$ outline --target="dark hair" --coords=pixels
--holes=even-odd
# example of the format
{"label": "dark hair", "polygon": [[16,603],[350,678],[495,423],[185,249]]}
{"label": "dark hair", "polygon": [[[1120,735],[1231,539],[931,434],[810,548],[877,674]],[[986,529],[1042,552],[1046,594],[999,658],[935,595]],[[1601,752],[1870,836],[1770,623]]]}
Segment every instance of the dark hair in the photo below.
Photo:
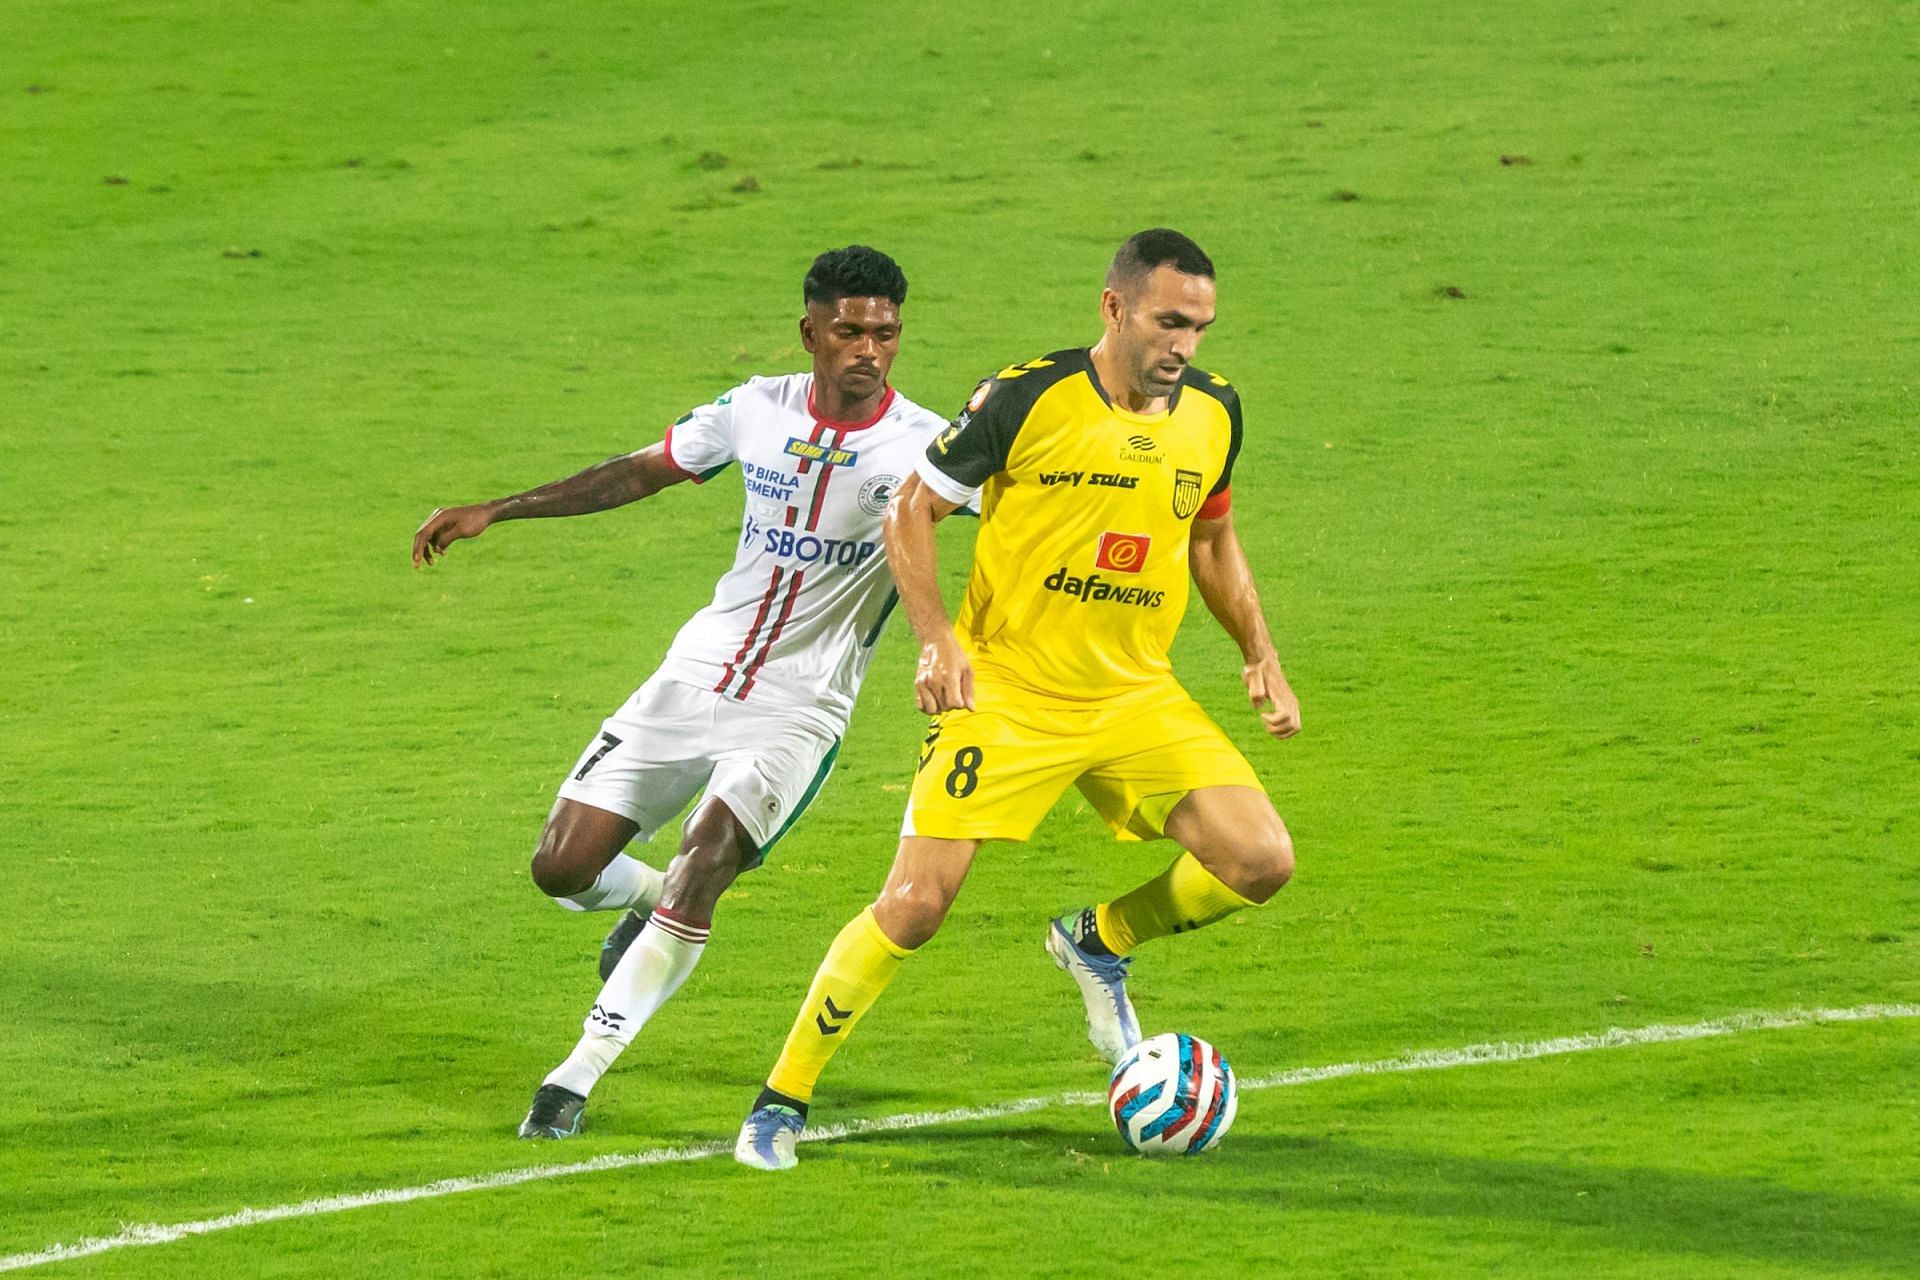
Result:
{"label": "dark hair", "polygon": [[1165,228],[1154,228],[1131,235],[1116,252],[1107,276],[1107,285],[1118,290],[1136,284],[1159,266],[1169,265],[1183,274],[1213,278],[1215,273],[1212,261],[1196,242],[1180,232]]}
{"label": "dark hair", "polygon": [[903,304],[908,290],[907,280],[897,263],[886,254],[865,245],[852,245],[822,253],[813,262],[803,282],[804,303],[822,302],[830,304],[849,297],[885,297],[897,305]]}

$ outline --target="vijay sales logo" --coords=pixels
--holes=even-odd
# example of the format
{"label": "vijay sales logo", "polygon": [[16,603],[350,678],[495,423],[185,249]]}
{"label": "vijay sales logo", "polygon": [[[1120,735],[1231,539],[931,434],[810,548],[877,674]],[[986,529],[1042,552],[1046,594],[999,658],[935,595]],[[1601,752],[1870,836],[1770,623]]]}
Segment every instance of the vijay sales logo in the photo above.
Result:
{"label": "vijay sales logo", "polygon": [[1139,476],[1116,473],[1110,473],[1057,470],[1039,473],[1039,481],[1044,486],[1068,485],[1076,487],[1084,483],[1091,487],[1107,487],[1132,490],[1138,486]]}
{"label": "vijay sales logo", "polygon": [[1049,590],[1067,595],[1082,603],[1103,602],[1151,609],[1161,607],[1166,592],[1138,587],[1117,587],[1101,578],[1097,572],[1083,577],[1071,575],[1062,566],[1046,578],[1043,585]]}

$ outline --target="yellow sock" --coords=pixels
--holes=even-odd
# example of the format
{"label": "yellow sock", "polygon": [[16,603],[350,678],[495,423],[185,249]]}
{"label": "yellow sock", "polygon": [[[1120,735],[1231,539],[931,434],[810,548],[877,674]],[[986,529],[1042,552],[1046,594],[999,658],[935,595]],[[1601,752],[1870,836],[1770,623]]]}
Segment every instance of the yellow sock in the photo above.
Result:
{"label": "yellow sock", "polygon": [[819,1075],[858,1021],[877,1000],[911,951],[894,943],[881,930],[870,907],[845,926],[835,938],[815,976],[804,1003],[767,1082],[769,1088],[803,1102],[810,1101]]}
{"label": "yellow sock", "polygon": [[1117,899],[1096,906],[1096,927],[1101,941],[1117,955],[1125,955],[1144,942],[1173,933],[1183,932],[1209,925],[1254,904],[1213,875],[1190,853],[1183,853],[1165,872]]}

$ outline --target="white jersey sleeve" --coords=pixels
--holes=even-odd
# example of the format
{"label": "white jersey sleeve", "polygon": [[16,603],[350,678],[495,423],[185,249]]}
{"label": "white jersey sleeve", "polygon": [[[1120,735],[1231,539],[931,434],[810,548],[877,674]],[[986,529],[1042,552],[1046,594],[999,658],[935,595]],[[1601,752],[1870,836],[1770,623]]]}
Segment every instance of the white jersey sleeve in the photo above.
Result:
{"label": "white jersey sleeve", "polygon": [[666,449],[669,460],[700,483],[722,471],[737,458],[733,399],[744,389],[744,385],[731,389],[710,403],[697,407],[677,420],[669,427],[666,437]]}

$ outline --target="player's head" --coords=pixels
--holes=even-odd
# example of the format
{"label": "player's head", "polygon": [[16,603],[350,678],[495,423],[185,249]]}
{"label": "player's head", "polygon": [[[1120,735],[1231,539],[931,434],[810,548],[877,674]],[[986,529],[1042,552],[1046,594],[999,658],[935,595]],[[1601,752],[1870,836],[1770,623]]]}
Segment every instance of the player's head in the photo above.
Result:
{"label": "player's head", "polygon": [[1171,394],[1215,315],[1215,283],[1213,262],[1195,242],[1180,232],[1158,227],[1130,236],[1118,249],[1107,274],[1100,305],[1108,336],[1103,340],[1128,370],[1136,393],[1153,399]]}
{"label": "player's head", "polygon": [[865,245],[853,245],[819,254],[802,283],[805,308],[800,327],[804,347],[813,357],[815,379],[832,384],[846,399],[859,400],[876,393],[884,384],[898,349],[901,307],[907,294],[907,280],[896,262],[889,256]]}

